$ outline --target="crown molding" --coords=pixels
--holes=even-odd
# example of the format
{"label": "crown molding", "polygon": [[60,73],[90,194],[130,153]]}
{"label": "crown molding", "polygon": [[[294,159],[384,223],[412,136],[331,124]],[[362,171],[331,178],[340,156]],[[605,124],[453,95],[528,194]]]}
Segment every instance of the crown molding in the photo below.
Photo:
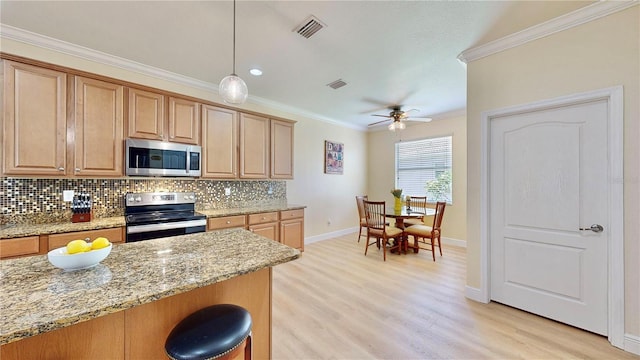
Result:
{"label": "crown molding", "polygon": [[4,24],[0,24],[0,39],[7,39],[46,49],[101,64],[137,73],[154,78],[170,81],[178,84],[185,85],[208,91],[218,92],[218,85],[184,76],[171,72],[119,57],[71,43],[46,36]]}
{"label": "crown molding", "polygon": [[458,55],[457,59],[466,64],[484,57],[548,36],[609,15],[626,9],[635,6],[639,4],[638,0],[632,0],[630,1],[600,1],[547,21],[530,27],[520,31],[482,45],[470,48]]}
{"label": "crown molding", "polygon": [[[93,62],[133,72],[154,78],[218,94],[218,85],[178,74],[112,55],[74,44],[4,24],[0,24],[0,40],[5,39],[23,43],[79,58]],[[362,131],[366,131],[366,127],[345,123],[297,108],[255,96],[249,95],[248,102],[269,107],[275,110],[282,111],[339,126]]]}

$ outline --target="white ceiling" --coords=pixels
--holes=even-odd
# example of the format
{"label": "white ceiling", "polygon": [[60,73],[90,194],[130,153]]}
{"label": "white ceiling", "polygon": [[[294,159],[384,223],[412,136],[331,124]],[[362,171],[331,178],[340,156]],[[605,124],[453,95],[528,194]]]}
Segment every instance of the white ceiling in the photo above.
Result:
{"label": "white ceiling", "polygon": [[[387,114],[390,105],[403,105],[405,109],[420,109],[411,115],[440,117],[444,114],[461,111],[466,107],[466,67],[455,58],[466,49],[496,39],[587,5],[593,1],[516,1],[241,1],[237,3],[237,72],[247,83],[251,97],[258,97],[314,116],[364,128],[369,123],[381,120],[370,114]],[[0,19],[2,23],[195,79],[215,84],[232,71],[232,1],[10,1],[2,0],[0,4]],[[309,39],[303,38],[292,30],[312,14],[328,25]],[[326,85],[339,79],[348,84],[336,90]],[[260,78],[247,73],[254,66],[265,72]]]}

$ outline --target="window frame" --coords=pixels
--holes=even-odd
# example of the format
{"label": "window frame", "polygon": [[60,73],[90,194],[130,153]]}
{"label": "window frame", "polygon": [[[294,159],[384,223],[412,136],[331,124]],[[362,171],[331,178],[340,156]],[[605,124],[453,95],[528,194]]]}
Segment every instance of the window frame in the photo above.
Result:
{"label": "window frame", "polygon": [[[441,161],[449,162],[448,166],[439,166],[423,167],[422,170],[433,171],[434,175],[430,177],[433,179],[437,178],[435,174],[444,172],[448,170],[451,174],[450,191],[447,195],[445,200],[448,205],[453,205],[453,195],[454,191],[453,170],[454,163],[453,159],[454,147],[454,134],[446,134],[442,135],[413,139],[404,141],[400,140],[394,144],[394,162],[395,188],[402,188],[399,171],[401,171],[399,168],[400,156],[399,152],[400,148],[403,144],[408,144],[418,142],[422,142],[435,140],[449,138],[449,143],[450,153],[443,155]],[[432,203],[436,201],[426,193],[426,186],[428,179],[423,181],[422,191],[418,193],[412,193],[414,190],[403,189],[403,196],[427,196],[428,202]],[[421,171],[420,166],[416,166],[417,170]]]}

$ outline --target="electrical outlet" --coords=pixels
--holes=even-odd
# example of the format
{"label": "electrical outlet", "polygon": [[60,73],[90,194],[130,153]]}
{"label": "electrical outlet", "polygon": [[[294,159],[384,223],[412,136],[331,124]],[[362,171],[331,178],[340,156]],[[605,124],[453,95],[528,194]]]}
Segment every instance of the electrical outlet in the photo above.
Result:
{"label": "electrical outlet", "polygon": [[272,193],[273,195],[273,190],[271,186],[269,186],[267,192],[267,194],[271,195]]}
{"label": "electrical outlet", "polygon": [[231,189],[229,188],[225,188],[225,194],[226,196],[230,196],[231,194]]}
{"label": "electrical outlet", "polygon": [[63,193],[63,201],[65,202],[69,202],[73,201],[74,195],[75,195],[74,190],[64,190]]}

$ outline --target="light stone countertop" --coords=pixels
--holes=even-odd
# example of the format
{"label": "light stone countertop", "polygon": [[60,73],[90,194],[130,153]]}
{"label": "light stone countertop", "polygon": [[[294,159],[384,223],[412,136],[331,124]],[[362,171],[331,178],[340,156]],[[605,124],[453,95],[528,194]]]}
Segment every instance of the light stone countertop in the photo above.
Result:
{"label": "light stone countertop", "polygon": [[56,268],[48,262],[46,255],[41,255],[0,261],[0,345],[4,344],[154,301],[166,297],[185,292],[296,259],[301,256],[299,251],[242,229],[223,230],[116,245],[108,257],[93,268],[68,272]]}
{"label": "light stone countertop", "polygon": [[[0,239],[7,239],[32,236],[73,232],[80,231],[94,230],[126,226],[125,216],[114,217],[95,219],[89,222],[71,223],[73,222],[59,223],[27,224],[9,224],[0,226]],[[247,207],[223,209],[201,210],[195,210],[205,215],[209,218],[257,213],[288,210],[301,209],[307,207],[302,205],[290,205],[285,204],[278,205]]]}

